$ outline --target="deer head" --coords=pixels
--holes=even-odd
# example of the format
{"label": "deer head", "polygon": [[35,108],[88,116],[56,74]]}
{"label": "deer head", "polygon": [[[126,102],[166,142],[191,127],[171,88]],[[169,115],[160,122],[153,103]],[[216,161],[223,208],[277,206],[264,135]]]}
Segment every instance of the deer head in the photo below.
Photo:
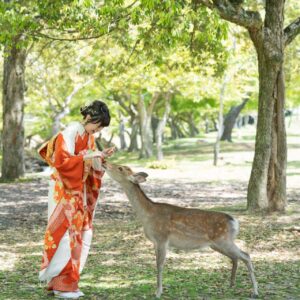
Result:
{"label": "deer head", "polygon": [[138,184],[146,181],[146,177],[148,177],[148,173],[142,172],[134,173],[129,167],[120,165],[113,164],[106,161],[102,165],[110,177],[116,181],[121,184],[125,184],[129,182],[131,182],[135,184]]}

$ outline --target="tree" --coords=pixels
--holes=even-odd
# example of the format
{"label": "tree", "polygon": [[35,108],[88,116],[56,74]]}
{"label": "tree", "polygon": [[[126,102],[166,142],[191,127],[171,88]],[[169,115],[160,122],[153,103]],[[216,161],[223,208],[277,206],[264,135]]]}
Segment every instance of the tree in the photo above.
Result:
{"label": "tree", "polygon": [[[2,178],[9,179],[13,179],[23,175],[24,173],[24,157],[23,153],[24,137],[23,117],[24,109],[25,74],[25,64],[27,53],[26,49],[20,49],[17,45],[22,36],[21,35],[15,39],[10,47],[6,47],[4,53],[5,57],[4,62],[3,87],[3,94],[2,98],[3,106],[3,130],[2,139],[3,151],[2,174]],[[11,145],[15,145],[12,148]]]}
{"label": "tree", "polygon": [[[218,131],[216,141],[214,147],[214,160],[213,162],[214,166],[217,166],[218,159],[220,148],[220,141],[224,131],[224,120],[223,122],[224,116],[223,111],[224,103],[225,91],[228,84],[231,79],[231,76],[229,68],[230,68],[232,64],[229,59],[228,69],[224,71],[224,77],[221,83],[219,101],[219,114]],[[233,44],[230,50],[230,51],[233,55],[236,49],[236,40],[237,39],[233,38]]]}
{"label": "tree", "polygon": [[197,2],[215,11],[224,19],[246,28],[256,50],[258,62],[259,78],[259,101],[255,153],[250,180],[249,182],[247,199],[248,203],[248,209],[251,211],[259,210],[284,211],[287,202],[286,197],[286,163],[287,157],[286,136],[284,120],[285,91],[283,66],[285,49],[300,32],[300,16],[295,20],[284,28],[284,0],[266,0],[264,9],[265,11],[265,17],[264,22],[258,11],[244,9],[242,1],[214,0],[215,1],[201,0],[197,0]]}
{"label": "tree", "polygon": [[234,106],[231,107],[229,111],[226,115],[224,119],[224,128],[223,133],[221,137],[221,141],[225,141],[232,142],[232,131],[234,126],[236,122],[236,120],[241,111],[249,100],[249,98],[245,98],[241,104]]}
{"label": "tree", "polygon": [[166,125],[169,114],[171,110],[170,97],[171,99],[171,92],[169,92],[165,95],[162,96],[165,97],[165,105],[163,113],[163,116],[158,121],[158,123],[155,132],[155,139],[157,152],[156,156],[158,161],[163,160],[163,152],[162,148],[163,138],[163,132]]}
{"label": "tree", "polygon": [[214,156],[213,165],[216,166],[217,166],[218,159],[220,148],[220,140],[223,133],[224,128],[223,125],[223,110],[224,102],[225,90],[229,80],[230,80],[229,75],[228,73],[225,73],[221,84],[219,100],[219,112],[218,116],[219,118],[218,125],[218,129],[216,141],[214,147]]}
{"label": "tree", "polygon": [[[85,57],[90,53],[89,44],[81,42],[76,44],[71,45],[65,42],[53,43],[49,44],[49,40],[44,43],[39,42],[31,51],[27,59],[27,79],[29,83],[27,91],[27,98],[25,112],[33,118],[30,128],[25,125],[26,135],[39,135],[44,139],[48,139],[63,128],[63,124],[66,118],[76,106],[78,116],[79,107],[86,104],[86,96],[82,96],[81,104],[76,98],[84,90],[88,90],[90,94],[94,94],[91,86],[95,88],[94,80],[98,74],[98,70],[92,68],[90,63]],[[47,44],[47,49],[44,49]]]}
{"label": "tree", "polygon": [[[24,95],[26,87],[25,80],[25,73],[26,59],[30,50],[39,39],[44,39],[64,41],[72,41],[86,39],[98,38],[122,26],[120,22],[128,19],[131,6],[124,6],[122,1],[113,1],[101,5],[97,5],[91,1],[39,1],[35,0],[29,1],[12,1],[9,0],[0,2],[0,45],[4,50],[4,77],[2,90],[3,114],[3,145],[2,178],[10,180],[15,179],[23,175],[24,171],[24,159],[23,155],[24,141],[24,126],[23,122],[24,112]],[[126,26],[123,21],[123,26]]]}
{"label": "tree", "polygon": [[[137,105],[139,116],[142,147],[140,157],[148,157],[152,156],[151,121],[158,99],[164,99],[166,103],[161,107],[165,107],[166,114],[163,114],[156,136],[158,145],[158,157],[162,158],[161,145],[161,136],[166,123],[166,119],[170,109],[169,100],[161,95],[170,93],[171,89],[165,86],[174,86],[180,93],[182,89],[177,86],[168,82],[164,77],[164,73],[171,75],[173,71],[179,70],[195,77],[196,69],[202,76],[203,64],[205,64],[205,71],[210,72],[213,68],[214,76],[221,73],[224,66],[224,58],[226,55],[223,49],[221,38],[226,34],[226,26],[219,20],[215,14],[208,13],[205,9],[199,9],[199,15],[195,14],[193,8],[194,4],[189,4],[185,7],[183,2],[169,1],[144,1],[136,6],[135,15],[143,18],[132,18],[133,26],[131,30],[134,34],[124,43],[127,47],[132,49],[128,61],[142,61],[146,58],[148,62],[147,68],[151,66],[159,68],[158,72],[152,72],[152,74],[158,74],[152,80],[145,76],[143,78],[153,81],[157,77],[163,79],[156,85],[158,90],[147,88],[148,93],[144,93],[142,88],[137,94],[139,95]],[[178,54],[182,48],[190,51],[182,51],[183,59],[187,56],[185,52],[189,53],[184,69],[181,67],[182,59]],[[208,20],[213,21],[215,25],[213,28],[208,25]],[[189,121],[191,130],[196,131],[193,123]],[[213,63],[209,63],[209,58],[212,58]],[[179,78],[185,78],[185,76],[176,76]]]}

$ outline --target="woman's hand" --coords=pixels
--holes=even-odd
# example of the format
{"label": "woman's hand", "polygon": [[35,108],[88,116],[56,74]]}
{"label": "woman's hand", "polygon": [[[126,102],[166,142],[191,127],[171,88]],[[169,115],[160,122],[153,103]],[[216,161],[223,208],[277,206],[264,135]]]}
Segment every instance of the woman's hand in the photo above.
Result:
{"label": "woman's hand", "polygon": [[116,149],[115,147],[111,147],[106,149],[105,148],[102,152],[100,151],[90,151],[86,154],[83,157],[84,160],[92,159],[97,158],[105,159],[103,158],[112,156]]}
{"label": "woman's hand", "polygon": [[114,146],[109,148],[104,149],[102,153],[104,154],[104,157],[109,157],[113,155],[116,150],[116,147]]}
{"label": "woman's hand", "polygon": [[99,151],[92,151],[88,153],[83,156],[83,159],[86,160],[96,158],[104,158],[105,156],[105,154],[103,152]]}

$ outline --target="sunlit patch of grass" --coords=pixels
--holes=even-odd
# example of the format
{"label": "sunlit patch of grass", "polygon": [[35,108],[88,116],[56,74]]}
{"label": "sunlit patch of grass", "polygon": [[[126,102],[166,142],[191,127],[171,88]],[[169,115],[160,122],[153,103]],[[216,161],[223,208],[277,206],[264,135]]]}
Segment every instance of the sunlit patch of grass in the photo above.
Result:
{"label": "sunlit patch of grass", "polygon": [[4,179],[0,177],[0,184],[3,183],[26,183],[31,182],[36,180],[36,177],[31,177],[25,176],[27,177],[22,177],[15,179],[11,180],[7,179]]}
{"label": "sunlit patch of grass", "polygon": [[170,163],[169,163],[165,161],[154,161],[149,163],[145,166],[148,168],[153,169],[167,169],[171,167]]}

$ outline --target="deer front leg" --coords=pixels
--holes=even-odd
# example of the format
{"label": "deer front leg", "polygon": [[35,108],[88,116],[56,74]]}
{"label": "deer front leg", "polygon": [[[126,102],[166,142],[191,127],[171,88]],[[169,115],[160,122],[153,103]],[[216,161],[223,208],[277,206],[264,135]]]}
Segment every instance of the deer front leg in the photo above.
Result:
{"label": "deer front leg", "polygon": [[157,270],[157,286],[156,297],[159,298],[160,298],[163,289],[162,286],[162,276],[163,268],[165,261],[167,249],[167,244],[165,243],[161,244],[156,244],[155,247],[156,258]]}

